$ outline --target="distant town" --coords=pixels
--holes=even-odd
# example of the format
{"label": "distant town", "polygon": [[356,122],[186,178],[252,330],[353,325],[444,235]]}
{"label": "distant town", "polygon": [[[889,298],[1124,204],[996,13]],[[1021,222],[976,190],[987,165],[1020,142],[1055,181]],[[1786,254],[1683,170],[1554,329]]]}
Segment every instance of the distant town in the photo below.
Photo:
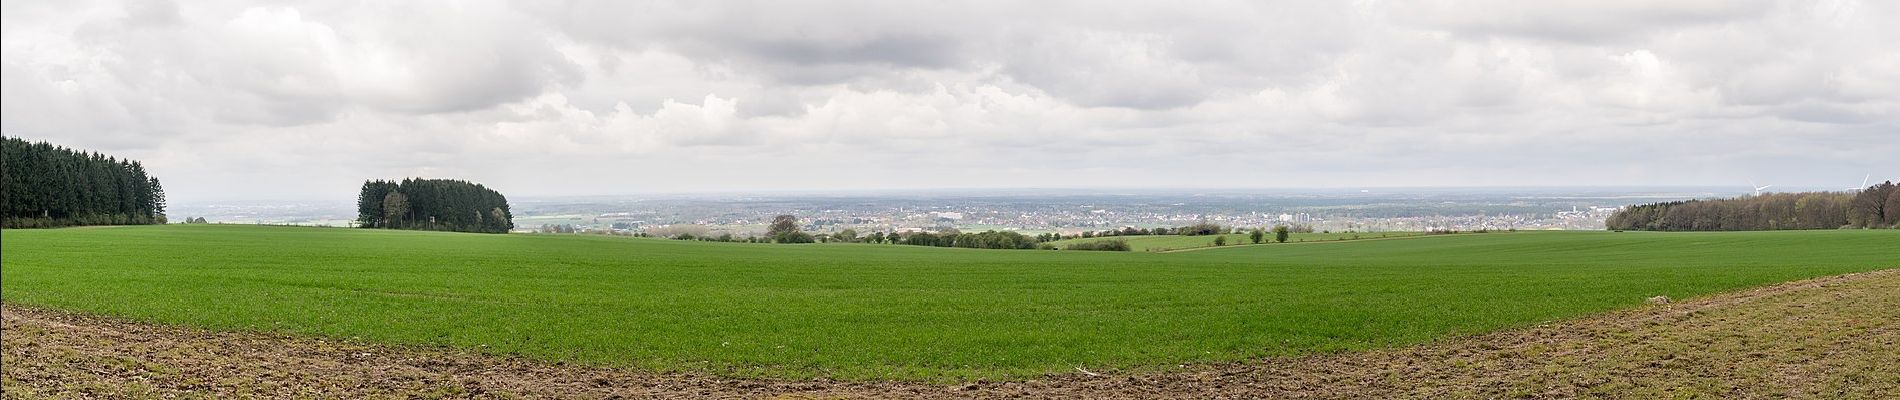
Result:
{"label": "distant town", "polygon": [[[961,191],[826,195],[817,194],[530,197],[511,199],[516,233],[658,234],[731,235],[743,237],[762,234],[774,215],[789,214],[801,218],[803,228],[814,233],[834,233],[849,229],[860,233],[881,232],[1012,231],[1026,234],[1055,233],[1070,235],[1095,231],[1181,226],[1203,222],[1242,228],[1294,225],[1321,231],[1379,232],[1453,230],[1600,230],[1613,212],[1631,204],[1732,195],[1718,188],[1549,189],[1474,188],[1470,189],[1264,191],[1136,192],[1094,191]],[[354,204],[233,202],[216,204],[179,204],[170,211],[174,219],[203,218],[213,223],[353,226]]]}

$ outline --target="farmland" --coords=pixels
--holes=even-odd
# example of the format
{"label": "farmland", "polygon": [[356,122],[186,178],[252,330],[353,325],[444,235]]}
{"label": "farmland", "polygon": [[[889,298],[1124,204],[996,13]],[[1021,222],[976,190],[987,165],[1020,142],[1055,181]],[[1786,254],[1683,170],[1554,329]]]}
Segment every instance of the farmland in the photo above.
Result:
{"label": "farmland", "polygon": [[214,330],[255,331],[453,348],[599,366],[740,376],[929,380],[1016,378],[1087,368],[1097,370],[1156,371],[1184,364],[1395,347],[1638,306],[1649,296],[1691,297],[1811,277],[1894,267],[1900,263],[1900,231],[1811,231],[1700,233],[1525,232],[1353,241],[1311,246],[1248,246],[1179,253],[978,250],[859,244],[787,245],[694,242],[608,237],[468,234],[254,226],[150,226],[6,231],[0,298],[9,303]]}

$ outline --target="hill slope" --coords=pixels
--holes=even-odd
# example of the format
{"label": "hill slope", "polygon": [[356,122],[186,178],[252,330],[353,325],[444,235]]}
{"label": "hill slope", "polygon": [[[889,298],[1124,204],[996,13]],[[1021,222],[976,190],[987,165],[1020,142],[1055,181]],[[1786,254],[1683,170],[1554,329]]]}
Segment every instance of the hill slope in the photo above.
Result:
{"label": "hill slope", "polygon": [[221,330],[252,330],[366,339],[373,342],[438,345],[543,359],[742,376],[938,379],[1027,376],[1085,368],[1160,369],[1178,364],[1388,347],[1635,306],[1651,295],[1686,297],[1817,276],[1869,270],[1900,264],[1900,231],[1823,231],[1730,233],[1542,232],[1351,242],[1318,246],[1254,246],[1170,254],[985,250],[869,245],[764,245],[567,236],[492,235],[251,226],[153,226],[6,232],[0,296],[6,302]]}
{"label": "hill slope", "polygon": [[1900,269],[1808,280],[1411,347],[1350,354],[1276,358],[1188,366],[1155,373],[1130,374],[1104,370],[1100,376],[1074,372],[1022,382],[970,382],[947,384],[734,379],[585,367],[481,356],[455,350],[396,348],[359,343],[245,333],[207,332],[11,306],[0,309],[5,341],[0,383],[8,395],[26,398],[306,397],[313,393],[331,397],[624,398],[1244,398],[1696,398],[1785,398],[1890,399],[1900,394],[1900,345]]}

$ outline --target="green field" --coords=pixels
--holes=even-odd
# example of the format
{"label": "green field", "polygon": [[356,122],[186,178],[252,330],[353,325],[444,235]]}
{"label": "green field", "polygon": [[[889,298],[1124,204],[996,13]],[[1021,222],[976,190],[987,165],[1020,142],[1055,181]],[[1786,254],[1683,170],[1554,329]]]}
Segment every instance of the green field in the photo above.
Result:
{"label": "green field", "polygon": [[1179,253],[986,250],[862,244],[772,245],[559,235],[495,235],[286,227],[178,225],[5,231],[0,297],[6,302],[223,330],[259,330],[393,343],[436,345],[581,363],[744,376],[925,379],[1018,378],[1076,368],[1159,370],[1183,363],[1353,350],[1415,343],[1640,305],[1649,296],[1687,297],[1809,277],[1900,266],[1900,231],[1801,231],[1722,233],[1519,232],[1278,246],[1248,246]]}
{"label": "green field", "polygon": [[[1155,252],[1214,247],[1215,237],[1220,236],[1226,238],[1227,246],[1248,245],[1252,244],[1248,233],[1195,236],[1171,235],[1145,235],[1066,239],[1049,243],[1058,247],[1074,243],[1114,240],[1125,240],[1130,246],[1132,251]],[[1424,236],[1422,232],[1371,232],[1367,233],[1290,233],[1288,243],[1330,242],[1335,241],[1409,237]],[[1270,242],[1274,239],[1273,232],[1267,232],[1264,241]]]}

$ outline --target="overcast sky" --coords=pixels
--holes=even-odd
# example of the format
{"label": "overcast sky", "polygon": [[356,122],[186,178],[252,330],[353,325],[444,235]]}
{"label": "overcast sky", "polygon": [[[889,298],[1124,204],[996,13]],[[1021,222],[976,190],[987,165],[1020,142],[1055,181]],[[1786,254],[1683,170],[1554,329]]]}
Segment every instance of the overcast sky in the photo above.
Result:
{"label": "overcast sky", "polygon": [[1900,177],[1900,1],[1730,1],[1726,0],[1157,2],[653,2],[139,2],[42,1],[4,2],[4,134],[140,159],[163,181],[174,203],[234,199],[352,200],[363,179],[412,176],[468,179],[516,196],[716,191],[934,188],[1495,186],[1502,185],[1774,185],[1846,188],[1865,176]]}

